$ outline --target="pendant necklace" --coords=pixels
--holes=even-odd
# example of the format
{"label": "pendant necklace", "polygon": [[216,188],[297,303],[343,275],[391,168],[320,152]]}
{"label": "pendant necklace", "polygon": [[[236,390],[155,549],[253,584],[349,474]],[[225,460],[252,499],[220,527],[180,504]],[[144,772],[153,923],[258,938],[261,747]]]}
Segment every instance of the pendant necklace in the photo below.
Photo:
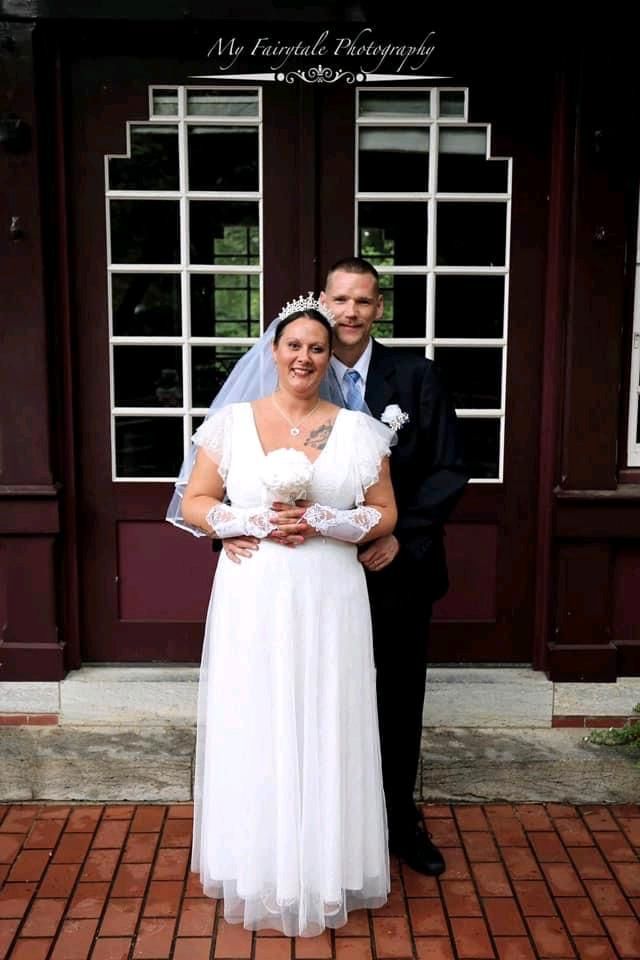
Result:
{"label": "pendant necklace", "polygon": [[290,435],[293,437],[298,437],[301,431],[300,427],[303,422],[314,413],[322,401],[321,397],[311,410],[300,419],[297,424],[294,423],[276,401],[275,397],[272,393],[271,399],[274,406],[278,412],[290,425]]}

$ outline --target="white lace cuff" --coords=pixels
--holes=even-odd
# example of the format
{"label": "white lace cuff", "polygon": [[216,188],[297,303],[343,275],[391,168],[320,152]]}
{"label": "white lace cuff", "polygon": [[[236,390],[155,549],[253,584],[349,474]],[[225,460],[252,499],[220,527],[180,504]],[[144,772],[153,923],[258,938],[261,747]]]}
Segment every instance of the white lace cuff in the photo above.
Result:
{"label": "white lace cuff", "polygon": [[224,504],[216,504],[208,512],[206,516],[206,522],[216,536],[222,539],[237,536],[253,536],[259,538],[263,538],[277,528],[271,523],[270,517],[271,511],[268,509],[232,507]]}
{"label": "white lace cuff", "polygon": [[340,510],[315,503],[306,509],[301,519],[307,522],[313,529],[326,536],[352,543],[357,543],[381,521],[382,514],[374,507],[362,506],[348,510]]}

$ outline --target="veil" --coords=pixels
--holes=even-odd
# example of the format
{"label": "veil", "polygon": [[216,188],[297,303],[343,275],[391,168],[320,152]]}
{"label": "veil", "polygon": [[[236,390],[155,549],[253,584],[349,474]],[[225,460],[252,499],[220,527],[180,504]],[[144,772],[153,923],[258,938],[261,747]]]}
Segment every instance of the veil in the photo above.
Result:
{"label": "veil", "polygon": [[[229,376],[209,406],[205,419],[231,403],[250,402],[269,395],[277,388],[277,373],[272,354],[272,346],[277,326],[283,315],[279,315],[271,322],[263,335],[236,364]],[[189,524],[182,516],[182,498],[192,472],[198,449],[194,442],[182,464],[166,515],[166,521],[196,536],[206,536],[205,532]],[[320,397],[340,407],[347,408],[340,382],[330,362],[320,388]],[[362,412],[372,415],[363,401]]]}

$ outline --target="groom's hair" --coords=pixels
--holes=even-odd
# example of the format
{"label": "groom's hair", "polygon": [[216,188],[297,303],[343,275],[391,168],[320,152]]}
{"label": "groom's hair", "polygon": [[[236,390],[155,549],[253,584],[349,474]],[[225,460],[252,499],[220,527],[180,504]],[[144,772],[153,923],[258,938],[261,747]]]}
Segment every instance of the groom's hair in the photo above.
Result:
{"label": "groom's hair", "polygon": [[348,257],[339,260],[332,264],[327,273],[325,284],[325,288],[332,274],[337,271],[360,274],[369,274],[375,279],[377,287],[379,284],[379,274],[375,267],[368,261],[360,257]]}

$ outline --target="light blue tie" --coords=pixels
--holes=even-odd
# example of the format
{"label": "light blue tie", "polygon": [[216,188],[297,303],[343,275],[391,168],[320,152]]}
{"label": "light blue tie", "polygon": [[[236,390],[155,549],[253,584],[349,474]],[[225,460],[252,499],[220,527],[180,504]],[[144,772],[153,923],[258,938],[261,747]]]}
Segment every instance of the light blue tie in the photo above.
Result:
{"label": "light blue tie", "polygon": [[360,384],[362,379],[358,371],[354,369],[348,369],[344,375],[343,380],[345,384],[345,389],[344,396],[348,409],[353,410],[361,410],[363,405],[362,400],[362,392]]}

